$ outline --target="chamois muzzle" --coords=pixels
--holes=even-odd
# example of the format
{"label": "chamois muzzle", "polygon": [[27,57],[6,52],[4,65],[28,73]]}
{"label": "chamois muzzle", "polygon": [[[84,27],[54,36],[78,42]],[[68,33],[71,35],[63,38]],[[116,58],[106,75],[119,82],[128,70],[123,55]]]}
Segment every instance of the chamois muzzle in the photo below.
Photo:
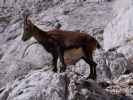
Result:
{"label": "chamois muzzle", "polygon": [[21,37],[22,41],[26,41],[27,39],[23,37],[22,38]]}
{"label": "chamois muzzle", "polygon": [[30,39],[31,37],[31,35],[29,34],[23,33],[23,35],[21,39],[23,40],[21,41],[26,41]]}
{"label": "chamois muzzle", "polygon": [[23,35],[21,39],[23,40],[21,41],[27,41],[29,39],[25,38],[27,37]]}

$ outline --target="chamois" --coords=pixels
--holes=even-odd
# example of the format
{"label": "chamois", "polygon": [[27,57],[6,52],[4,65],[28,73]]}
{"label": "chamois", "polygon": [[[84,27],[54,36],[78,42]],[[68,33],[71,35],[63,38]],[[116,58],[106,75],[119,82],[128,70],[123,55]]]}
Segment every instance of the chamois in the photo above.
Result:
{"label": "chamois", "polygon": [[44,31],[40,29],[35,25],[34,25],[30,19],[26,16],[24,20],[24,32],[22,38],[23,41],[27,41],[28,40],[32,37],[34,37],[37,41],[40,44],[50,53],[51,53],[53,57],[53,61],[52,63],[54,66],[53,71],[56,72],[57,72],[57,62],[58,56],[62,64],[61,71],[62,72],[64,72],[66,69],[66,65],[64,61],[64,52],[68,50],[81,48],[84,54],[82,57],[90,66],[90,74],[88,78],[90,78],[95,80],[96,78],[96,65],[97,65],[93,60],[93,56],[92,58],[93,51],[97,48],[101,48],[101,47],[97,40],[91,36],[84,32],[83,32],[65,31],[60,29],[56,29],[48,31]]}

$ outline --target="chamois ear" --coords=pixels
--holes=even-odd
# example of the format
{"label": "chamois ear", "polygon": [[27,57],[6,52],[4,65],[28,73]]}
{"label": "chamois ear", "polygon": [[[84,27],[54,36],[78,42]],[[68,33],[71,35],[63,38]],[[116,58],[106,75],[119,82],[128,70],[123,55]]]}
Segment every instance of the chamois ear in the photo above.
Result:
{"label": "chamois ear", "polygon": [[29,13],[28,15],[25,15],[24,18],[24,23],[27,24],[31,23],[30,17]]}
{"label": "chamois ear", "polygon": [[24,23],[27,24],[27,22],[28,16],[26,14],[24,17]]}
{"label": "chamois ear", "polygon": [[28,24],[30,21],[31,23],[30,18],[29,16],[25,16],[24,21]]}

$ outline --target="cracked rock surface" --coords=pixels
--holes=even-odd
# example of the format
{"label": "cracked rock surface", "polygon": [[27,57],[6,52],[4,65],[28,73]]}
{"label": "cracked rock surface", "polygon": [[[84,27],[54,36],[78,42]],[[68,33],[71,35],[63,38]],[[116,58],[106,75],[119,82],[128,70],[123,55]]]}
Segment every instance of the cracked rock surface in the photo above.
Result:
{"label": "cracked rock surface", "polygon": [[[132,23],[133,0],[25,0],[1,0],[0,3],[0,100],[133,100],[133,40]],[[82,59],[78,61],[75,65],[68,65],[66,72],[60,73],[54,73],[52,70],[53,66],[51,65],[52,61],[52,56],[42,46],[37,43],[33,43],[37,41],[33,38],[26,42],[23,42],[21,39],[23,32],[23,20],[26,13],[30,13],[32,22],[36,25],[41,29],[46,31],[51,30],[56,28],[58,24],[61,24],[61,29],[64,30],[78,31],[82,32],[83,31],[95,37],[101,44],[103,49],[94,51],[94,60],[97,64],[97,80],[95,81],[87,78],[90,72],[89,65]],[[81,55],[73,54],[70,50],[70,53],[66,54],[69,59],[67,60],[76,60]],[[58,61],[58,67],[60,67],[60,61]]]}

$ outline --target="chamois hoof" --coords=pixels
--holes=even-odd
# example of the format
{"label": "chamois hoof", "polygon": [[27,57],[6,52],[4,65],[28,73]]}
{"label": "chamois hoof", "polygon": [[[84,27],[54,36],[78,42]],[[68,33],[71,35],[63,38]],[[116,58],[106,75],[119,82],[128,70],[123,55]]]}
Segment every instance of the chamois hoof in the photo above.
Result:
{"label": "chamois hoof", "polygon": [[92,66],[96,67],[97,65],[98,64],[94,62],[93,61]]}
{"label": "chamois hoof", "polygon": [[60,71],[61,73],[64,72],[65,72],[66,68],[64,67],[62,67]]}
{"label": "chamois hoof", "polygon": [[96,75],[88,75],[90,76],[86,79],[91,79],[96,80],[97,79]]}
{"label": "chamois hoof", "polygon": [[56,72],[57,72],[57,68],[54,68],[53,71]]}

